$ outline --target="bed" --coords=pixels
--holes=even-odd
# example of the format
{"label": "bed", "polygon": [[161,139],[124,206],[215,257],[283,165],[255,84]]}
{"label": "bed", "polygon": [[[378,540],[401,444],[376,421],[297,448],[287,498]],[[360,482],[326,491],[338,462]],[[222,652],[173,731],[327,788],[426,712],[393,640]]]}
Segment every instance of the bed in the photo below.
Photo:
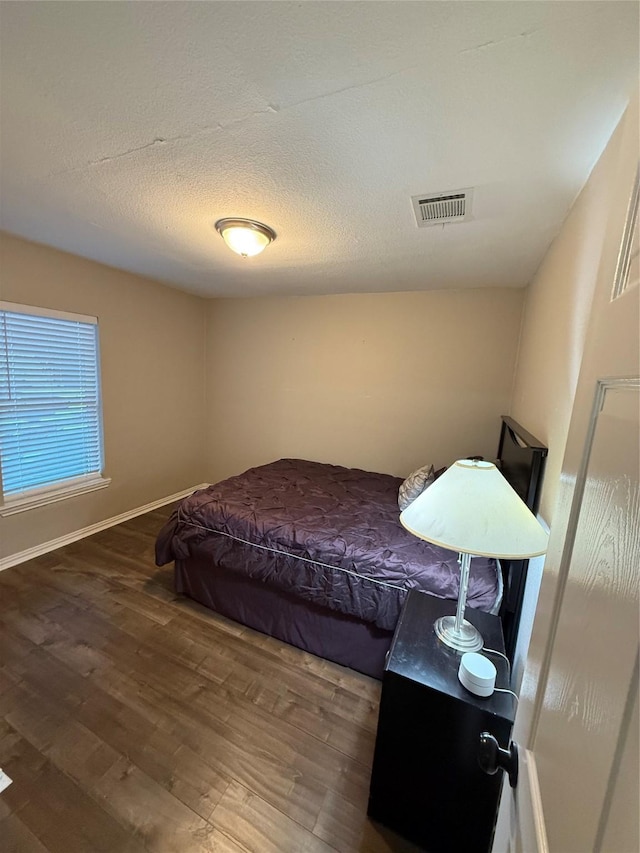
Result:
{"label": "bed", "polygon": [[[385,659],[408,589],[456,600],[459,580],[458,555],[413,537],[399,524],[398,493],[402,480],[388,475],[304,460],[280,459],[198,491],[181,502],[159,534],[156,544],[156,561],[159,566],[175,561],[175,590],[225,616],[312,653],[380,679]],[[467,605],[502,615],[506,631],[517,625],[522,590],[518,587],[527,566],[498,564],[487,558],[474,558]],[[519,494],[534,464],[522,458],[524,429],[504,417],[500,446],[510,462],[504,466],[505,475],[517,471]],[[536,473],[536,500],[542,469]]]}

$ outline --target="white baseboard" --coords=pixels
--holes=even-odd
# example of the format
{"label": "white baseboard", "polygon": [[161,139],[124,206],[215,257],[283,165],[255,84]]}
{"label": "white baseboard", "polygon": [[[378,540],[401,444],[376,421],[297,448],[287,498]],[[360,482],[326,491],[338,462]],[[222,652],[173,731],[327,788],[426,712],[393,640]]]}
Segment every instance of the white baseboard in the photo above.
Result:
{"label": "white baseboard", "polygon": [[175,494],[165,497],[65,535],[9,556],[0,559],[0,571],[11,567],[57,549],[108,528],[188,496],[198,489],[206,488],[208,484],[201,484]]}

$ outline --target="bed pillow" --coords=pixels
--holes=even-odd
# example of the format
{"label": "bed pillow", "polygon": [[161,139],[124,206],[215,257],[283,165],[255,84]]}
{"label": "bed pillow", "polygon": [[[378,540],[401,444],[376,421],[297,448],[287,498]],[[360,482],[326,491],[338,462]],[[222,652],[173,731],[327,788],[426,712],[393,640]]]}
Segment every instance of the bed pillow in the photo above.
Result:
{"label": "bed pillow", "polygon": [[406,478],[400,486],[398,496],[398,504],[401,512],[405,509],[427,488],[435,481],[435,473],[433,465],[425,465],[412,473]]}

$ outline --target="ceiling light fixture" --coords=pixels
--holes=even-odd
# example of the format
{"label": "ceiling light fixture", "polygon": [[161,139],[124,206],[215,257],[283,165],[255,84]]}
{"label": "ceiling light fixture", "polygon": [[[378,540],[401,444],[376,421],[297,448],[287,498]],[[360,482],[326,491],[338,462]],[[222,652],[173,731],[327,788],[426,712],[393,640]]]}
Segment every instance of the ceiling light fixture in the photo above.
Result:
{"label": "ceiling light fixture", "polygon": [[217,221],[214,226],[229,248],[243,257],[251,257],[260,253],[276,238],[276,234],[269,226],[253,220],[240,218],[225,218]]}

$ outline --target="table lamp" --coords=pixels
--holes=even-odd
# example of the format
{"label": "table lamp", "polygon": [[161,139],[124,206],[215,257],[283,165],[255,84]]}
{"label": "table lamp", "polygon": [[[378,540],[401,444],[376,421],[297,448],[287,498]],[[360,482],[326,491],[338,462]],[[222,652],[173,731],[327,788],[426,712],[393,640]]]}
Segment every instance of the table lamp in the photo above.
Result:
{"label": "table lamp", "polygon": [[457,461],[401,513],[400,521],[407,530],[417,537],[447,549],[459,552],[460,572],[460,583],[456,616],[443,616],[434,623],[435,631],[440,640],[450,647],[462,652],[475,651],[483,647],[482,636],[473,625],[464,618],[468,587],[471,556],[511,559],[523,559],[544,554],[547,549],[548,536],[533,514],[494,465],[486,461],[463,459]]}

